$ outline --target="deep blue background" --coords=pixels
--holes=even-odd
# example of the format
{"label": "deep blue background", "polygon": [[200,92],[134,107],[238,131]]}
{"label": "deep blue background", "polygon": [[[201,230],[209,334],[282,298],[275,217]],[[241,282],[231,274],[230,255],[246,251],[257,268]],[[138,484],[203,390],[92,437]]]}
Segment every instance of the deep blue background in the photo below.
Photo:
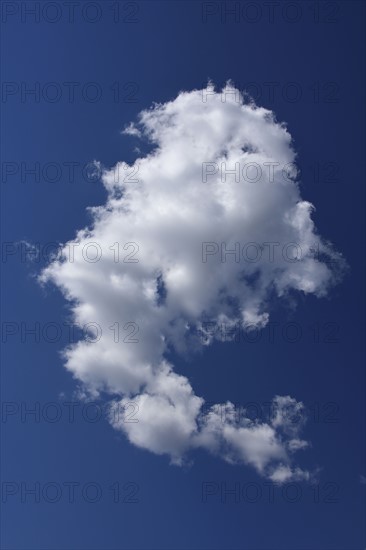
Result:
{"label": "deep blue background", "polygon": [[[321,234],[332,241],[347,259],[351,270],[342,284],[333,291],[330,299],[300,298],[295,313],[278,307],[272,320],[299,323],[304,331],[300,342],[291,344],[278,336],[272,344],[264,336],[258,344],[215,345],[204,355],[189,360],[174,358],[180,371],[189,374],[196,393],[210,401],[267,402],[276,394],[295,396],[310,408],[310,418],[304,434],[313,447],[297,457],[305,468],[320,467],[320,502],[315,502],[313,488],[303,484],[300,501],[290,504],[277,489],[275,503],[270,502],[264,481],[249,468],[231,466],[205,453],[197,453],[190,469],[170,466],[166,457],[159,457],[132,447],[105,422],[86,423],[78,413],[76,422],[36,422],[29,416],[23,424],[18,414],[2,423],[2,480],[26,484],[70,481],[99,483],[103,489],[102,501],[92,505],[78,497],[70,504],[65,493],[59,502],[35,504],[31,497],[22,504],[19,494],[8,498],[2,509],[1,547],[9,549],[312,549],[360,549],[365,547],[365,486],[360,482],[365,460],[364,445],[365,421],[363,252],[364,164],[364,4],[360,2],[298,2],[302,16],[292,24],[281,12],[285,5],[282,1],[271,24],[264,3],[258,2],[263,14],[258,22],[223,20],[219,12],[202,22],[202,2],[140,2],[135,23],[113,20],[109,2],[102,2],[102,19],[94,24],[83,20],[78,9],[74,24],[68,22],[65,10],[61,21],[52,24],[43,19],[37,24],[29,15],[23,23],[18,12],[2,24],[2,80],[20,83],[75,82],[98,82],[104,95],[95,103],[84,101],[77,91],[75,103],[69,103],[64,86],[61,100],[53,103],[28,97],[22,104],[20,93],[2,99],[2,161],[22,163],[75,162],[83,164],[96,159],[109,166],[120,160],[134,158],[135,139],[120,135],[120,130],[145,107],[174,98],[180,90],[200,87],[210,78],[219,86],[230,78],[242,88],[255,82],[263,93],[257,103],[274,110],[278,120],[287,122],[303,169],[302,196],[316,205],[315,221]],[[85,207],[104,203],[105,193],[100,183],[85,182],[80,175],[70,184],[65,176],[54,184],[28,176],[22,184],[19,174],[2,181],[2,241],[65,242],[90,220]],[[65,343],[35,343],[30,335],[22,345],[17,334],[3,346],[2,377],[2,401],[31,404],[57,401],[61,392],[71,401],[76,384],[62,366],[60,355]],[[3,320],[31,324],[67,321],[68,310],[58,290],[44,292],[32,277],[41,265],[21,263],[18,253],[3,264]],[[201,488],[204,481],[219,483],[258,483],[264,494],[257,502],[221,502],[219,494],[202,503]],[[138,503],[113,503],[108,486],[116,481],[139,483]],[[296,82],[303,96],[293,103],[282,96],[289,82]],[[324,342],[326,321],[339,325],[338,343]],[[136,102],[126,102],[129,81],[137,84]],[[337,502],[327,502],[330,492],[328,482],[338,485]],[[118,80],[123,98],[115,102],[111,86]],[[315,342],[311,327],[317,323],[321,328],[321,343]],[[273,100],[268,96],[267,82],[278,82]],[[328,162],[337,164],[336,176],[331,179]],[[314,165],[320,165],[320,178],[314,178]],[[134,9],[124,6],[121,17]]]}

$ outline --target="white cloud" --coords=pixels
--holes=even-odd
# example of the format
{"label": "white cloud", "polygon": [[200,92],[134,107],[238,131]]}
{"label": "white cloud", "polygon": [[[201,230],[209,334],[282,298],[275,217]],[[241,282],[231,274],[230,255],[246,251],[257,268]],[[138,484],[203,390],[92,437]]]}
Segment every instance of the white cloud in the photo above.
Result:
{"label": "white cloud", "polygon": [[141,137],[141,133],[139,129],[131,122],[128,126],[126,126],[122,132],[122,134],[139,137]]}
{"label": "white cloud", "polygon": [[280,484],[288,482],[307,480],[305,481],[309,481],[312,477],[310,473],[306,471],[304,471],[297,467],[293,468],[286,464],[281,464],[274,468],[272,472],[269,476],[269,479],[275,483]]}
{"label": "white cloud", "polygon": [[[220,421],[215,406],[207,413],[202,412],[203,399],[196,395],[188,380],[174,371],[166,359],[167,351],[172,348],[179,353],[202,346],[195,333],[205,319],[232,324],[240,323],[243,328],[264,327],[269,320],[271,299],[287,297],[292,290],[323,297],[338,277],[323,260],[329,258],[341,265],[342,260],[317,233],[311,218],[312,205],[301,199],[298,183],[289,177],[296,157],[288,131],[268,110],[244,103],[238,92],[236,96],[214,93],[209,85],[206,91],[181,92],[175,100],[140,113],[138,127],[132,124],[126,128],[125,133],[149,138],[155,147],[152,152],[130,166],[122,162],[102,176],[108,195],[107,204],[92,210],[94,221],[92,227],[77,232],[73,263],[68,261],[70,245],[65,245],[63,257],[46,268],[41,277],[42,282],[52,281],[63,290],[77,323],[97,322],[103,332],[100,340],[93,343],[83,340],[65,351],[65,365],[90,393],[110,392],[113,401],[135,401],[138,405],[137,423],[110,421],[125,433],[133,444],[159,454],[168,454],[175,463],[183,462],[189,450],[201,447],[218,454],[230,462],[250,464],[261,474],[277,481],[306,478],[310,475],[291,465],[293,452],[307,445],[298,437],[304,422],[291,423],[287,414],[304,414],[302,404],[288,396],[275,398],[276,414],[272,422],[254,423],[247,419]],[[138,343],[126,343],[126,323],[138,325]],[[92,243],[101,249],[99,261],[86,260],[85,251]],[[248,169],[259,169],[256,182]],[[123,335],[116,342],[116,325]],[[225,249],[236,252],[225,257]]]}

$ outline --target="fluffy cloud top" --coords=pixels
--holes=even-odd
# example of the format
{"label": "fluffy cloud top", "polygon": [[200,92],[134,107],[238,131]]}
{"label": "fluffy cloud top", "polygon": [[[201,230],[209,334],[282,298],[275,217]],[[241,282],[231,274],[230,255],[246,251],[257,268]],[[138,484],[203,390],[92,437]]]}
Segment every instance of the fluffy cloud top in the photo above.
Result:
{"label": "fluffy cloud top", "polygon": [[[66,243],[60,258],[52,262],[42,273],[41,281],[51,281],[60,287],[69,302],[76,322],[82,325],[95,321],[101,327],[102,336],[96,343],[83,340],[65,350],[65,365],[91,395],[110,392],[112,402],[126,403],[132,400],[138,405],[137,422],[111,421],[116,428],[124,431],[133,444],[158,454],[168,454],[175,463],[182,463],[190,449],[204,448],[230,462],[250,464],[261,474],[277,482],[310,477],[308,473],[293,465],[292,453],[308,445],[298,437],[304,421],[288,422],[295,413],[304,416],[303,406],[289,396],[275,398],[276,413],[271,420],[259,422],[235,418],[234,410],[222,421],[217,406],[203,412],[204,400],[195,394],[187,378],[178,374],[166,359],[168,351],[182,352],[188,347],[201,346],[197,333],[204,320],[242,326],[245,330],[268,323],[271,301],[295,291],[324,296],[336,278],[325,259],[341,260],[328,244],[317,234],[311,217],[313,206],[301,198],[294,168],[295,154],[287,128],[276,122],[273,113],[252,103],[245,103],[239,93],[229,86],[217,93],[210,84],[207,89],[181,93],[173,101],[156,105],[140,114],[138,125],[128,125],[125,133],[151,141],[153,150],[130,166],[123,162],[103,173],[103,182],[108,192],[107,204],[93,209],[93,225],[77,232],[74,244]],[[205,346],[214,338],[206,334]]]}

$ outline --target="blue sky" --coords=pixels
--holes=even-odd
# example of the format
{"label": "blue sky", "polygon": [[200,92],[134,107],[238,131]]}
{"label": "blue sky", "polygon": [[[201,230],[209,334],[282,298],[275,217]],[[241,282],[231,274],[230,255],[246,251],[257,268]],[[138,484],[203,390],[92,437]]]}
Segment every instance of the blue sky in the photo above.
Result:
{"label": "blue sky", "polygon": [[[45,262],[22,262],[18,244],[13,255],[3,257],[3,323],[16,323],[16,334],[3,334],[1,451],[2,503],[1,545],[5,549],[213,549],[280,550],[360,549],[365,546],[365,484],[361,483],[365,461],[364,290],[364,220],[363,215],[364,193],[364,5],[360,2],[296,2],[298,16],[282,1],[271,23],[265,3],[253,3],[259,11],[224,17],[221,2],[154,2],[123,3],[116,23],[109,2],[97,3],[100,19],[92,24],[93,12],[76,7],[74,23],[62,3],[59,22],[51,23],[52,12],[41,12],[39,22],[23,11],[25,3],[3,3],[2,62],[2,188],[2,241],[6,243],[65,243],[92,219],[87,207],[105,204],[107,193],[101,182],[88,182],[79,168],[96,159],[108,168],[120,161],[134,162],[138,141],[120,131],[153,103],[171,101],[183,90],[201,89],[210,78],[220,89],[229,78],[241,89],[251,90],[258,105],[274,111],[278,121],[286,121],[302,169],[301,197],[315,205],[314,219],[318,232],[343,254],[350,268],[345,278],[322,299],[297,293],[295,309],[276,301],[271,310],[271,318],[281,329],[271,342],[265,328],[259,342],[215,343],[202,353],[187,358],[172,351],[170,358],[179,374],[187,376],[196,393],[210,403],[254,403],[261,414],[275,395],[291,395],[308,409],[308,420],[302,435],[312,445],[297,459],[305,469],[319,469],[316,483],[297,482],[285,492],[248,466],[230,464],[200,449],[189,452],[191,464],[169,465],[169,458],[136,447],[110,425],[105,415],[96,422],[87,422],[84,401],[76,411],[74,423],[67,416],[64,401],[75,401],[76,381],[65,368],[61,353],[67,344],[67,330],[56,343],[21,334],[25,328],[70,322],[70,310],[62,294],[53,286],[41,287],[35,279]],[[41,174],[40,181],[23,171],[38,162],[43,169],[50,161],[63,168],[59,182]],[[291,322],[301,327],[302,337],[293,344],[279,334]],[[63,415],[53,423],[45,412],[47,403],[59,403]],[[20,411],[37,403],[41,410],[39,420]],[[40,503],[21,490],[40,486]],[[39,82],[39,101],[23,91]],[[51,504],[51,484],[63,490],[59,500]],[[93,487],[86,493],[89,482],[102,491],[100,499],[93,504]],[[69,99],[67,82],[76,82],[74,102]],[[76,175],[68,182],[68,163],[75,163]],[[67,486],[75,481],[75,502],[71,502]],[[238,499],[224,493],[236,486],[240,492]],[[57,102],[49,101],[54,89],[62,92]],[[102,94],[96,102],[88,100],[95,89]],[[120,487],[118,502],[114,502],[116,482]],[[258,496],[250,503],[251,487]]]}

